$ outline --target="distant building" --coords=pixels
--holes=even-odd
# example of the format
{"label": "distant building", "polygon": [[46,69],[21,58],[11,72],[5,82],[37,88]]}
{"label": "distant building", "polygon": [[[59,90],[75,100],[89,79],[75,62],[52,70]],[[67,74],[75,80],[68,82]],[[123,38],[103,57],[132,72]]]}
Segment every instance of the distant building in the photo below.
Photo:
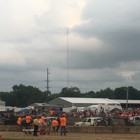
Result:
{"label": "distant building", "polygon": [[[50,106],[51,104],[60,105],[66,107],[74,107],[72,106],[79,107],[87,107],[93,105],[104,104],[104,105],[106,104],[111,105],[115,105],[115,104],[119,106],[120,106],[121,104],[122,108],[126,108],[126,100],[111,99],[105,98],[84,98],[68,97],[59,97],[49,102]],[[140,108],[140,100],[128,100],[128,108],[134,107],[139,108]]]}
{"label": "distant building", "polygon": [[[139,108],[140,108],[140,100],[128,100],[128,108],[134,108],[132,107]],[[119,102],[121,104],[122,108],[126,108],[126,100],[117,99],[113,100],[115,99],[112,100]]]}
{"label": "distant building", "polygon": [[0,111],[5,111],[5,101],[1,101],[0,99]]}
{"label": "distant building", "polygon": [[74,107],[72,106],[79,107],[87,107],[93,105],[103,104],[106,105],[104,104],[112,105],[116,105],[120,106],[120,103],[116,101],[108,99],[109,98],[81,98],[65,97],[59,97],[49,102],[50,106],[52,104],[63,106],[66,107]]}
{"label": "distant building", "polygon": [[34,108],[35,111],[36,109],[42,111],[40,112],[45,112],[50,110],[51,109],[57,109],[62,110],[63,106],[54,104],[40,103],[34,103],[29,106],[31,106],[35,107]]}

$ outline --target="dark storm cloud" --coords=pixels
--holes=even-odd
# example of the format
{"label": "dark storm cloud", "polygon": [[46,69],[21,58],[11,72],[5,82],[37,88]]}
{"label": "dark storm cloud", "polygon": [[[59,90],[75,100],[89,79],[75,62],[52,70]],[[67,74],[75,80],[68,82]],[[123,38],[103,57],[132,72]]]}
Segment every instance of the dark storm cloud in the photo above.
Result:
{"label": "dark storm cloud", "polygon": [[[87,20],[87,22],[83,24],[75,26],[75,27],[71,30],[84,38],[97,38],[103,42],[102,50],[99,51],[102,53],[91,52],[87,54],[83,53],[78,54],[78,53],[71,58],[75,59],[77,55],[80,59],[78,64],[83,67],[96,68],[114,67],[118,66],[121,62],[127,62],[131,61],[131,62],[140,60],[140,56],[139,54],[140,48],[139,43],[140,45],[140,15],[137,13],[140,13],[140,9],[138,5],[140,4],[140,1],[131,1],[133,0],[128,1],[124,0],[122,3],[120,0],[116,1],[112,1],[110,0],[102,2],[100,0],[98,1],[94,1],[90,0],[87,4],[83,11],[82,18],[83,20]],[[79,63],[82,62],[84,63]]]}

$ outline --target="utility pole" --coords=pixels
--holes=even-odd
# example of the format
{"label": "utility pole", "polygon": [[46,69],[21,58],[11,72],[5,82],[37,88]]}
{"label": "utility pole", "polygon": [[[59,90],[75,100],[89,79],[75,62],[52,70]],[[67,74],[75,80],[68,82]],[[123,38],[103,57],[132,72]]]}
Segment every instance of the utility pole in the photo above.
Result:
{"label": "utility pole", "polygon": [[127,89],[126,101],[126,110],[128,110],[128,86],[127,88],[126,91]]}
{"label": "utility pole", "polygon": [[47,91],[47,95],[48,97],[51,93],[49,90],[50,86],[49,88],[49,81],[50,83],[49,79],[49,75],[50,73],[48,71],[49,71],[47,67],[47,70],[47,80],[45,80],[47,83],[47,88],[46,86],[47,90],[46,93]]}

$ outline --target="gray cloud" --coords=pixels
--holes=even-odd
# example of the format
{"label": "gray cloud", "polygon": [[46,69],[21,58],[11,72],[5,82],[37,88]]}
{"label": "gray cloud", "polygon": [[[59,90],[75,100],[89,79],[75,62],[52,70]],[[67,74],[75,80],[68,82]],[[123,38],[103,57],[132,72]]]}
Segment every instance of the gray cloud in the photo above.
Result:
{"label": "gray cloud", "polygon": [[[120,86],[126,86],[131,85],[136,88],[140,88],[138,84],[139,79],[140,59],[139,51],[140,37],[140,16],[139,1],[125,0],[121,1],[121,0],[114,1],[110,0],[103,1],[99,0],[69,0],[67,1],[63,0],[58,2],[54,0],[42,0],[34,2],[33,0],[18,1],[12,0],[14,1],[2,1],[0,17],[0,31],[1,29],[0,37],[0,79],[3,79],[0,83],[0,91],[11,91],[14,84],[19,84],[32,85],[38,87],[43,91],[46,90],[46,69],[49,68],[50,74],[49,76],[50,80],[51,93],[60,92],[62,88],[67,86],[67,66],[69,66],[69,85],[79,87],[83,92],[87,92],[91,90],[99,90],[108,87],[114,88]],[[67,40],[67,27],[69,28],[68,41]],[[67,63],[67,56],[68,54],[69,63]],[[67,53],[67,42],[69,52]]]}
{"label": "gray cloud", "polygon": [[113,1],[109,0],[104,2],[98,1],[94,1],[90,0],[85,7],[81,16],[83,20],[87,20],[89,22],[79,25],[77,25],[71,30],[84,38],[91,38],[95,37],[104,42],[103,46],[98,54],[97,54],[93,52],[89,52],[88,54],[81,53],[80,58],[82,58],[86,61],[82,61],[80,62],[85,62],[85,67],[89,67],[87,66],[88,64],[90,68],[95,68],[118,67],[120,63],[124,62],[128,62],[131,61],[131,62],[140,60],[139,50],[140,39],[139,41],[140,35],[139,26],[140,21],[140,17],[138,13],[140,12],[140,10],[138,6],[140,2],[138,1],[135,2],[131,1]]}

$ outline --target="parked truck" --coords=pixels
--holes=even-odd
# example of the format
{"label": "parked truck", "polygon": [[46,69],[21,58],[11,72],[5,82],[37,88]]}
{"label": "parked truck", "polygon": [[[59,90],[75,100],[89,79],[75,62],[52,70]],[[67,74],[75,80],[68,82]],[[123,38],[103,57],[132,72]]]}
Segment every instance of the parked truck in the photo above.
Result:
{"label": "parked truck", "polygon": [[102,117],[88,117],[84,119],[84,120],[80,122],[76,122],[75,121],[74,126],[113,126],[113,119],[109,117],[104,117],[106,118]]}
{"label": "parked truck", "polygon": [[124,118],[124,122],[126,126],[140,126],[140,116],[131,116],[133,117],[128,117]]}

